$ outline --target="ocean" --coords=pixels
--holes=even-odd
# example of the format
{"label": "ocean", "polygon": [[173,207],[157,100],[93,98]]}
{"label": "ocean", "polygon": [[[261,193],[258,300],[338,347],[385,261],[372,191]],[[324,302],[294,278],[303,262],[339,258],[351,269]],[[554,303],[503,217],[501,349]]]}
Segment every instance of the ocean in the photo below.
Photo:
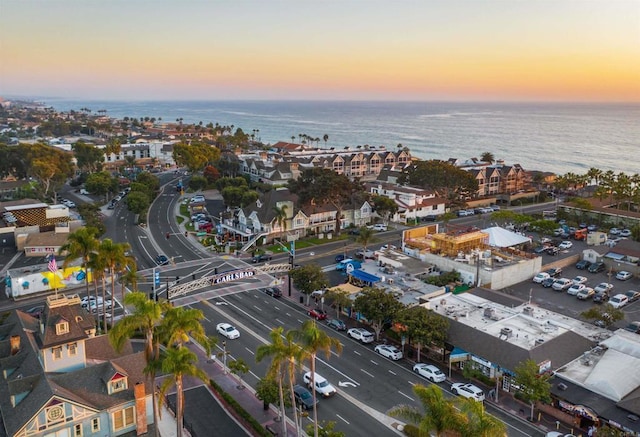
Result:
{"label": "ocean", "polygon": [[[507,164],[520,163],[525,169],[550,171],[561,175],[569,172],[584,174],[591,167],[633,174],[640,173],[640,104],[535,103],[381,102],[346,101],[98,101],[50,99],[43,102],[59,111],[76,110],[87,107],[93,111],[105,110],[110,117],[155,117],[171,123],[182,117],[183,123],[216,123],[242,128],[245,133],[253,134],[267,145],[280,141],[299,142],[301,133],[320,139],[317,146],[341,148],[361,145],[386,146],[387,150],[395,150],[399,145],[409,147],[413,155],[422,159],[477,158],[484,152],[491,152],[496,159],[504,159]],[[326,134],[329,141],[322,140]]]}

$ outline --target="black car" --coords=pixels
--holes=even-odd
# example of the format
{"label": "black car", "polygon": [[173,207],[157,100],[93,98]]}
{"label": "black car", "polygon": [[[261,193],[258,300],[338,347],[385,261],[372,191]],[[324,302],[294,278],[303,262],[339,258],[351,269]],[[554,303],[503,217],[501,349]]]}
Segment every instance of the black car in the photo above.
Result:
{"label": "black car", "polygon": [[559,252],[560,251],[558,247],[555,246],[551,246],[546,249],[546,253],[553,256],[557,255]]}
{"label": "black car", "polygon": [[562,268],[558,267],[554,267],[556,268],[551,268],[545,271],[550,275],[550,276],[555,278],[560,276],[562,272]]}
{"label": "black car", "polygon": [[272,256],[268,254],[260,254],[262,255],[254,256],[252,259],[252,263],[256,263],[260,262],[269,261],[272,259]]}
{"label": "black car", "polygon": [[580,270],[585,270],[589,268],[591,264],[589,261],[585,260],[581,260],[576,263],[575,267]]}
{"label": "black car", "polygon": [[599,292],[595,294],[593,298],[593,302],[598,303],[603,303],[608,302],[609,298],[609,294],[606,292]]}
{"label": "black car", "polygon": [[340,255],[336,255],[334,259],[336,263],[338,263],[342,261],[346,258],[344,254],[338,254]]}
{"label": "black car", "polygon": [[553,284],[556,280],[557,279],[553,277],[549,277],[549,278],[543,280],[541,284],[543,287],[547,288],[551,288]]}
{"label": "black car", "polygon": [[[299,385],[296,385],[293,387],[295,402],[305,410],[309,410],[313,408],[314,405],[312,393],[304,387]],[[316,404],[319,402],[316,400]]]}
{"label": "black car", "polygon": [[350,235],[360,235],[360,229],[358,228],[353,228],[348,231],[349,236]]}
{"label": "black car", "polygon": [[156,264],[160,266],[167,265],[169,264],[169,260],[167,256],[163,255],[158,255],[155,260]]}
{"label": "black car", "polygon": [[596,273],[604,271],[606,268],[605,264],[602,262],[598,262],[591,264],[588,268],[588,272],[592,273]]}
{"label": "black car", "polygon": [[435,222],[437,218],[437,216],[433,215],[428,215],[421,218],[421,221],[426,222]]}
{"label": "black car", "polygon": [[267,287],[269,288],[265,288],[264,291],[267,295],[272,296],[278,298],[282,296],[282,291],[280,288],[276,287]]}

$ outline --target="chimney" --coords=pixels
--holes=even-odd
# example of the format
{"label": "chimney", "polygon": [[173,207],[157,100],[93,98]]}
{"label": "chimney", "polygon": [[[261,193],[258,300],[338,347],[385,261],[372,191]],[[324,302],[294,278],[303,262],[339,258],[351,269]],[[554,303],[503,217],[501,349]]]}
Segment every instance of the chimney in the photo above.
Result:
{"label": "chimney", "polygon": [[[145,387],[144,383],[140,382],[135,384],[134,389],[134,393],[136,405],[136,431],[137,435],[142,435],[147,433],[147,420],[146,403],[145,398],[146,396],[145,391]],[[156,427],[158,426],[156,423]]]}
{"label": "chimney", "polygon": [[19,335],[15,335],[10,337],[10,354],[13,355],[17,354],[20,350],[20,342],[21,340]]}

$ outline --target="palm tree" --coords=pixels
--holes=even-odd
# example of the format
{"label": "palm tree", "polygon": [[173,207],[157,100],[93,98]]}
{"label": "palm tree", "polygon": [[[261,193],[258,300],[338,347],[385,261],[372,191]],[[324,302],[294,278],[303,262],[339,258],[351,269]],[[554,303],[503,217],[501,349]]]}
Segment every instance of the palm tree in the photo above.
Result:
{"label": "palm tree", "polygon": [[283,339],[283,332],[284,328],[281,326],[273,329],[270,333],[271,343],[260,345],[256,351],[256,362],[260,362],[267,357],[271,357],[271,363],[267,375],[275,379],[278,385],[280,405],[280,415],[282,419],[281,423],[282,427],[282,435],[286,435],[286,412],[284,398],[283,380],[289,358],[287,354],[288,349]]}
{"label": "palm tree", "polygon": [[318,425],[315,383],[314,385],[316,357],[319,352],[324,352],[327,359],[330,358],[332,349],[335,349],[339,355],[342,350],[342,345],[338,339],[327,335],[325,331],[319,329],[314,319],[310,319],[304,322],[300,330],[296,332],[296,336],[300,339],[302,348],[305,358],[308,358],[310,364],[312,392],[314,408],[313,407],[314,421],[314,436],[318,437]]}
{"label": "palm tree", "polygon": [[366,252],[368,245],[376,241],[374,237],[374,231],[366,227],[361,227],[359,231],[359,234],[355,241],[363,245],[363,250]]}
{"label": "palm tree", "polygon": [[90,258],[90,254],[98,250],[99,242],[97,238],[98,230],[92,227],[85,227],[77,230],[69,235],[66,242],[59,248],[59,254],[67,253],[63,263],[63,269],[67,267],[69,263],[77,259],[82,259],[82,263],[85,273],[86,292],[89,297],[89,280],[88,263]]}
{"label": "palm tree", "polygon": [[464,418],[462,425],[458,430],[461,437],[501,437],[506,435],[506,425],[494,416],[486,413],[482,402],[478,402],[472,399],[464,398],[459,398],[459,405]]}
{"label": "palm tree", "polygon": [[426,387],[422,385],[418,384],[413,386],[413,390],[421,403],[424,411],[423,413],[415,407],[406,405],[395,407],[388,412],[390,416],[404,419],[418,427],[421,435],[429,435],[434,431],[436,436],[443,436],[448,432],[460,429],[463,418],[457,411],[453,400],[445,399],[442,390],[439,386],[432,384]]}
{"label": "palm tree", "polygon": [[482,162],[486,162],[490,164],[492,164],[495,160],[495,159],[494,155],[490,152],[487,151],[487,152],[482,153],[481,158],[480,158]]}
{"label": "palm tree", "polygon": [[286,233],[287,223],[287,205],[283,205],[279,208],[276,204],[273,208],[275,215],[274,220],[278,225],[280,229],[280,240],[282,240],[282,236],[285,231]]}
{"label": "palm tree", "polygon": [[[102,282],[102,302],[105,303],[105,287],[106,289],[105,280],[106,277],[105,272],[106,266],[103,256],[98,252],[92,252],[89,257],[88,266],[92,272],[92,277],[94,284],[96,307],[96,312],[98,312],[98,308],[97,304],[99,296],[98,293],[98,282]],[[104,311],[104,304],[103,307],[103,315],[102,326],[106,331],[106,315]],[[91,310],[90,306],[88,310]],[[100,327],[100,321],[98,323]]]}
{"label": "palm tree", "polygon": [[[123,304],[129,306],[133,307],[133,311],[128,314],[115,324],[109,333],[109,338],[116,351],[120,351],[128,339],[134,336],[137,332],[141,331],[145,338],[145,358],[147,366],[152,362],[157,359],[159,351],[158,337],[154,335],[158,325],[162,322],[163,313],[167,306],[166,301],[162,302],[158,302],[148,299],[145,293],[137,292],[132,292],[125,296]],[[156,402],[156,392],[154,388],[152,395],[154,419],[154,423],[158,423],[158,414]],[[155,371],[147,373],[147,377],[151,380],[152,384],[155,379]],[[156,436],[158,435],[156,425]]]}
{"label": "palm tree", "polygon": [[211,348],[216,342],[215,338],[208,337],[201,321],[204,317],[202,310],[168,306],[165,313],[163,322],[159,328],[159,333],[161,341],[168,347],[176,347],[180,348],[192,338],[203,346],[208,356],[210,355]]}
{"label": "palm tree", "polygon": [[[127,243],[115,243],[110,239],[104,239],[100,244],[99,251],[105,262],[106,268],[108,269],[111,280],[111,296],[112,302],[111,309],[112,313],[111,316],[113,321],[115,305],[115,290],[116,274],[126,270],[126,266],[131,262],[131,258],[126,256],[125,253],[130,249],[130,245]],[[124,296],[122,296],[122,301],[124,301]],[[123,289],[122,292],[124,294]]]}
{"label": "palm tree", "polygon": [[329,138],[329,135],[328,134],[324,134],[323,139],[325,143],[325,149]]}
{"label": "palm tree", "polygon": [[158,367],[167,375],[160,386],[158,402],[161,405],[169,388],[175,385],[176,389],[176,407],[177,437],[182,437],[184,409],[184,396],[183,379],[185,376],[196,377],[207,383],[209,382],[208,375],[201,369],[197,365],[198,359],[195,353],[191,352],[188,348],[178,347],[171,347],[166,350],[165,355],[160,362],[156,361],[147,366],[146,371],[155,371]]}
{"label": "palm tree", "polygon": [[593,181],[595,182],[595,185],[599,185],[599,182],[601,177],[603,173],[602,170],[601,170],[597,168],[593,167],[589,169],[587,173],[587,177],[588,177],[590,182]]}

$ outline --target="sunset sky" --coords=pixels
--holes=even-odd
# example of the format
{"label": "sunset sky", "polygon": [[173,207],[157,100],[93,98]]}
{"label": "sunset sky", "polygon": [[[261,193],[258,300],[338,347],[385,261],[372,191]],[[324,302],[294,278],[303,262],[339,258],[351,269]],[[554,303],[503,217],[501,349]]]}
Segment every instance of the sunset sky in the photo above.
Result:
{"label": "sunset sky", "polygon": [[388,1],[364,0],[229,0],[185,1],[153,0],[82,0],[0,0],[0,96],[58,97],[92,99],[161,100],[179,99],[376,100],[640,101],[640,0],[442,0]]}

